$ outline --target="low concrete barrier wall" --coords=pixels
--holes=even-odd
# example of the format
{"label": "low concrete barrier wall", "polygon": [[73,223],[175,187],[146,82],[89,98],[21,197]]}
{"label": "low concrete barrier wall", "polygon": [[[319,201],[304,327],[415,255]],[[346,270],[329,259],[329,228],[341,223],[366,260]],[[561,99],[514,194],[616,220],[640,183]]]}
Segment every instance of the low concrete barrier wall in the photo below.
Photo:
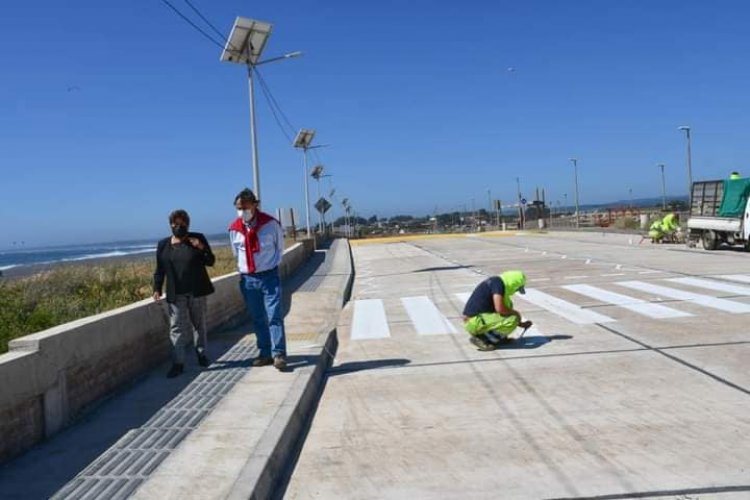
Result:
{"label": "low concrete barrier wall", "polygon": [[[46,437],[53,435],[82,413],[88,405],[164,361],[169,354],[168,318],[165,304],[146,300],[10,341],[10,352],[0,356],[0,463],[24,451]],[[213,280],[216,291],[208,298],[208,325],[209,331],[243,317],[244,306],[237,282],[237,272]],[[282,278],[286,278],[309,258],[315,247],[314,240],[306,240],[286,249],[280,269]]]}

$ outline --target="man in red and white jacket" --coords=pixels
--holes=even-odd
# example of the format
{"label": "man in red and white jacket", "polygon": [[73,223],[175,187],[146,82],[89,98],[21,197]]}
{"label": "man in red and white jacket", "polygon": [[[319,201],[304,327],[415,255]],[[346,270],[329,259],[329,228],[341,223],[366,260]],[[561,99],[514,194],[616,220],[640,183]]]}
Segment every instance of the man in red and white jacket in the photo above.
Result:
{"label": "man in red and white jacket", "polygon": [[248,311],[253,321],[259,351],[259,355],[253,362],[253,366],[263,366],[272,364],[279,370],[286,370],[286,341],[282,310],[282,290],[278,266],[281,262],[284,249],[284,237],[282,227],[276,219],[258,209],[259,202],[252,191],[246,188],[237,195],[234,202],[238,217],[229,225],[229,234],[232,251],[236,257],[240,278],[240,288]]}

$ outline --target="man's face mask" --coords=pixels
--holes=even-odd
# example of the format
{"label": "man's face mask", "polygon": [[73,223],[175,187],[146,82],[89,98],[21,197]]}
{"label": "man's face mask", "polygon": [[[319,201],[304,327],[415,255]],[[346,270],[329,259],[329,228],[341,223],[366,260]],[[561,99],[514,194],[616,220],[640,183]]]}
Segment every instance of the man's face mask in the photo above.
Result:
{"label": "man's face mask", "polygon": [[251,220],[254,216],[255,211],[253,210],[255,209],[238,209],[237,212],[238,217],[242,218],[246,222]]}
{"label": "man's face mask", "polygon": [[188,233],[188,227],[185,225],[177,225],[172,227],[172,232],[175,237],[180,238],[184,238]]}

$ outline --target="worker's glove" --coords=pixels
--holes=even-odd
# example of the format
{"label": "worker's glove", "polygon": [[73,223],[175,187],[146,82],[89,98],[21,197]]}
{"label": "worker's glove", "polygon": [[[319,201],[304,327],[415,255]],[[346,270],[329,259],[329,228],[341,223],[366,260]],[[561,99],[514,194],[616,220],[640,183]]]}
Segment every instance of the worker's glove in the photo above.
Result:
{"label": "worker's glove", "polygon": [[526,329],[530,328],[533,324],[532,321],[528,320],[524,321],[519,323],[520,328],[521,327],[525,329]]}

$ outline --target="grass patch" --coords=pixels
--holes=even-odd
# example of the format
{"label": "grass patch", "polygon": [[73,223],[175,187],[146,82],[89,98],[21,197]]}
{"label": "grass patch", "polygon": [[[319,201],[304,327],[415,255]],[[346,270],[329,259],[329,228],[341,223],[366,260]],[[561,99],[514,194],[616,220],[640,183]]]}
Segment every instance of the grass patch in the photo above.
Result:
{"label": "grass patch", "polygon": [[[0,280],[0,353],[7,352],[10,340],[75,320],[127,305],[140,300],[151,297],[155,259],[136,259],[131,261],[120,261],[97,264],[75,264],[61,265],[26,278],[14,280]],[[211,278],[236,271],[236,262],[228,246],[215,248],[216,264],[208,269]]]}

